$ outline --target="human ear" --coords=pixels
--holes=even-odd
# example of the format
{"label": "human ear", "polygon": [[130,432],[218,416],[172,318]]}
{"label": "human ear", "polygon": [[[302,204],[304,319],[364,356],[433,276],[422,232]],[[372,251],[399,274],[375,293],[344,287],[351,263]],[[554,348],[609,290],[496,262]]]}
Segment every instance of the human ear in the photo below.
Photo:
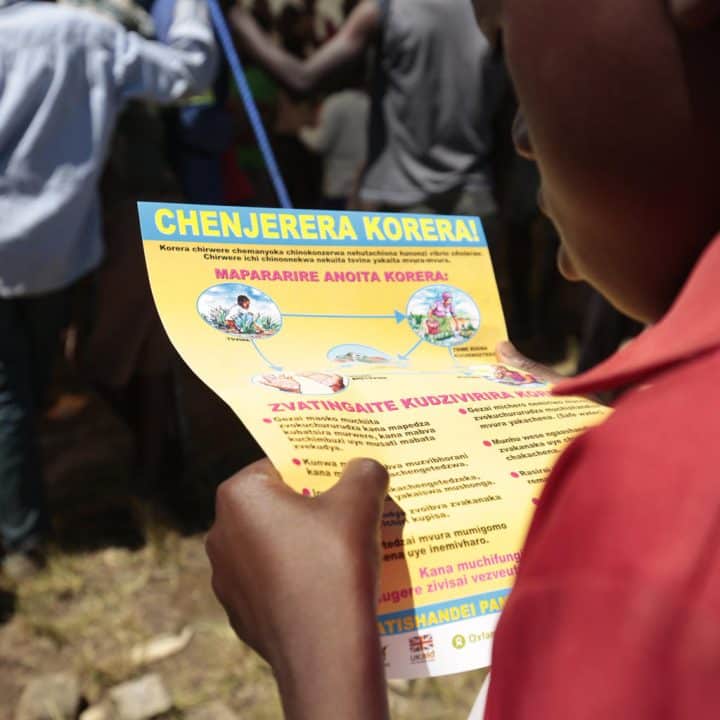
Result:
{"label": "human ear", "polygon": [[671,16],[675,23],[685,28],[698,30],[703,29],[711,24],[720,17],[720,0],[668,0],[668,3]]}

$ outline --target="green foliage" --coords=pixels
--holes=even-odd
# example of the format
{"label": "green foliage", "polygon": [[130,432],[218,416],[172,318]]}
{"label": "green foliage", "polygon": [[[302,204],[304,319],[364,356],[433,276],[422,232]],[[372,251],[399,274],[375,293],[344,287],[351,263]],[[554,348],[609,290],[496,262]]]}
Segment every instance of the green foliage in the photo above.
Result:
{"label": "green foliage", "polygon": [[[276,334],[281,328],[281,322],[274,320],[270,315],[259,315],[254,321],[248,316],[242,318],[242,323],[239,328],[228,327],[226,323],[229,309],[216,305],[211,307],[203,317],[211,326],[224,331],[239,335],[259,335],[257,327],[261,328],[265,334]],[[241,321],[236,319],[236,323]]]}
{"label": "green foliage", "polygon": [[[432,335],[425,332],[425,324],[427,316],[420,314],[412,314],[407,317],[411,328],[429,342],[436,344],[441,344],[448,340],[456,338],[453,321],[451,317],[439,318],[434,318],[438,324],[438,332]],[[459,333],[460,337],[468,339],[474,335],[478,328],[471,322],[469,318],[457,317],[462,327]]]}
{"label": "green foliage", "polygon": [[413,314],[409,315],[409,324],[413,330],[417,330],[421,328],[426,315],[420,314]]}
{"label": "green foliage", "polygon": [[275,333],[279,331],[281,327],[281,323],[274,320],[269,316],[264,316],[260,315],[256,320],[256,324],[263,329],[266,333]]}
{"label": "green foliage", "polygon": [[204,314],[203,317],[210,325],[219,329],[225,329],[226,320],[228,312],[228,309],[218,305],[210,307],[208,314]]}

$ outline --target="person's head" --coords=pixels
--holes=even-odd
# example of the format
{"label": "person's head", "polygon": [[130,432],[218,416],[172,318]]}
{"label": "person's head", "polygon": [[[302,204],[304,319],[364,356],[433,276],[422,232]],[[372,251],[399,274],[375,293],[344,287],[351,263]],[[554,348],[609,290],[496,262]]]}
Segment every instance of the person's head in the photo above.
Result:
{"label": "person's head", "polygon": [[237,299],[237,304],[244,309],[247,309],[250,305],[250,300],[248,296],[240,294]]}
{"label": "person's head", "polygon": [[442,295],[442,301],[444,305],[449,305],[452,301],[452,294],[448,292],[443,292]]}
{"label": "person's head", "polygon": [[717,174],[720,169],[720,22],[720,2],[711,0],[502,0],[502,29],[509,66],[525,122],[517,123],[516,141],[521,151],[537,161],[543,181],[542,202],[561,234],[560,267],[568,278],[588,280],[621,310],[643,321],[654,321],[664,314],[701,251],[720,227],[720,197]]}

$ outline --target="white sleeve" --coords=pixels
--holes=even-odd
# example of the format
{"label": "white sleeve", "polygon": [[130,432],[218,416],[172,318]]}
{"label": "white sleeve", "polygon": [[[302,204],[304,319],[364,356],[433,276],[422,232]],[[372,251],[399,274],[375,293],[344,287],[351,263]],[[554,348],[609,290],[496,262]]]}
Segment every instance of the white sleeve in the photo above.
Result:
{"label": "white sleeve", "polygon": [[327,99],[321,109],[319,114],[318,123],[315,127],[304,127],[300,129],[299,136],[302,142],[312,151],[319,154],[326,154],[331,147],[335,140],[338,123],[337,103],[333,97]]}
{"label": "white sleeve", "polygon": [[485,710],[487,702],[491,673],[488,673],[485,678],[477,698],[469,715],[468,720],[483,720],[485,716]]}
{"label": "white sleeve", "polygon": [[218,55],[206,0],[177,0],[173,22],[169,31],[167,44],[148,40],[138,34],[118,28],[116,33],[113,70],[115,82],[122,99],[143,98],[160,102],[170,102],[201,91],[208,87],[216,75]]}

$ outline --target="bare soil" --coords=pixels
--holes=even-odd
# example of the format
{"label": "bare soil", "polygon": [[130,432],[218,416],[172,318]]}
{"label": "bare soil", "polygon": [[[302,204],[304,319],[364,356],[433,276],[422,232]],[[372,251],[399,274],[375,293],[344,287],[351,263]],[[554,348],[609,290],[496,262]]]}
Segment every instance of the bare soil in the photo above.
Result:
{"label": "bare soil", "polygon": [[[182,719],[184,711],[212,700],[222,700],[244,720],[268,720],[282,717],[270,669],[234,636],[210,590],[209,571],[203,548],[203,531],[210,525],[215,485],[235,470],[261,454],[233,414],[186,370],[180,371],[181,402],[188,424],[185,472],[160,500],[141,502],[133,473],[133,441],[126,427],[95,397],[79,415],[69,420],[46,422],[41,432],[55,532],[48,570],[14,590],[0,590],[0,720],[11,720],[21,692],[30,679],[42,673],[71,670],[78,674],[87,703],[97,702],[109,687],[152,670],[161,673],[177,707],[171,716]],[[465,719],[482,680],[482,672],[445,678],[391,683],[393,717],[399,720]],[[178,654],[148,666],[138,666],[131,661],[130,649],[163,633],[177,633],[189,626],[194,634],[188,646]]]}

